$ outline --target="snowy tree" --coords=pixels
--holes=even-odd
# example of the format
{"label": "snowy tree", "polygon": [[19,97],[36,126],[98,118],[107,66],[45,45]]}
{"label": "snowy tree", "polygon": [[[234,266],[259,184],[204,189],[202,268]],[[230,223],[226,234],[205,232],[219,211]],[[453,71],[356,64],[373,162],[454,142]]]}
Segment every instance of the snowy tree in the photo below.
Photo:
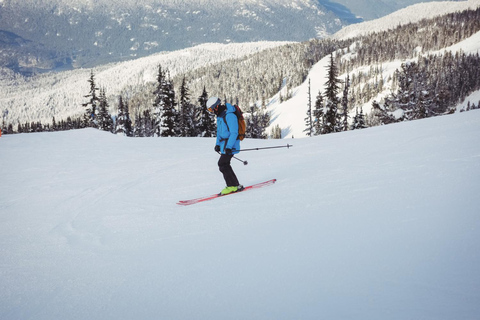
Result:
{"label": "snowy tree", "polygon": [[5,120],[7,117],[9,112],[8,109],[5,109],[2,114],[2,131],[5,133],[7,131],[7,127],[6,120]]}
{"label": "snowy tree", "polygon": [[349,92],[349,88],[350,84],[349,75],[347,75],[347,77],[345,81],[344,86],[343,94],[341,102],[342,111],[342,115],[341,116],[343,121],[342,122],[342,128],[341,126],[342,131],[347,131],[348,129],[348,112]]}
{"label": "snowy tree", "polygon": [[161,105],[163,109],[161,117],[161,137],[172,137],[177,135],[178,129],[177,127],[178,123],[176,106],[175,99],[175,92],[173,84],[170,78],[165,78],[165,80],[162,88],[163,92],[163,97]]}
{"label": "snowy tree", "polygon": [[132,123],[129,114],[128,105],[126,102],[124,103],[122,96],[119,97],[118,110],[115,133],[117,134],[121,134],[125,136],[131,137],[133,133],[132,130]]}
{"label": "snowy tree", "polygon": [[260,108],[261,118],[262,133],[261,135],[262,139],[267,139],[268,137],[268,135],[266,131],[267,127],[269,127],[271,122],[271,117],[270,113],[266,110],[266,106],[264,105]]}
{"label": "snowy tree", "polygon": [[158,65],[158,71],[156,80],[156,85],[155,89],[153,93],[154,95],[153,112],[154,130],[154,134],[156,137],[160,137],[162,133],[161,127],[162,123],[162,118],[163,114],[166,95],[165,91],[166,82],[165,77],[165,73],[162,69],[161,65]]}
{"label": "snowy tree", "polygon": [[178,125],[179,131],[179,135],[183,137],[194,137],[199,135],[197,128],[197,109],[190,101],[190,97],[189,90],[187,86],[185,77],[184,76],[180,89],[179,104],[179,121]]}
{"label": "snowy tree", "polygon": [[90,93],[84,97],[89,98],[88,102],[81,105],[85,108],[85,110],[82,121],[82,127],[97,127],[97,118],[96,120],[98,110],[97,109],[99,103],[99,99],[97,95],[98,88],[96,87],[94,75],[93,71],[91,71],[90,79],[88,81],[90,84]]}
{"label": "snowy tree", "polygon": [[307,112],[307,116],[305,119],[306,129],[303,131],[306,132],[307,136],[312,137],[314,132],[312,114],[312,108],[311,89],[311,85],[310,80],[309,78],[308,87],[308,93]]}
{"label": "snowy tree", "polygon": [[57,131],[58,129],[56,120],[54,116],[53,115],[52,120],[51,131]]}
{"label": "snowy tree", "polygon": [[265,131],[268,126],[270,122],[270,118],[269,114],[254,104],[250,108],[250,113],[248,117],[245,117],[246,123],[246,136],[250,138],[262,139],[266,139],[268,136]]}
{"label": "snowy tree", "polygon": [[142,112],[138,112],[135,117],[135,122],[134,131],[133,135],[136,137],[152,137],[154,134],[154,121],[151,116],[150,110],[147,109]]}
{"label": "snowy tree", "polygon": [[[403,121],[404,114],[402,110],[394,110],[390,105],[390,101],[386,99],[384,105],[380,105],[375,99],[372,103],[372,110],[373,108],[372,114],[377,120],[379,125],[384,125],[393,123],[399,121]],[[395,118],[394,113],[396,116]]]}
{"label": "snowy tree", "polygon": [[100,91],[99,101],[98,114],[97,120],[98,126],[99,129],[104,131],[113,132],[114,125],[113,120],[111,116],[108,111],[109,108],[106,95],[105,88],[102,88]]}
{"label": "snowy tree", "polygon": [[133,137],[142,137],[146,136],[144,134],[143,121],[142,116],[140,112],[136,112],[135,114],[133,126]]}
{"label": "snowy tree", "polygon": [[340,131],[340,127],[338,122],[338,108],[339,100],[338,96],[339,86],[340,81],[337,77],[339,73],[334,61],[333,54],[332,52],[330,55],[330,63],[327,67],[327,77],[328,79],[324,86],[326,87],[324,96],[326,100],[324,131],[326,134]]}
{"label": "snowy tree", "polygon": [[315,108],[313,112],[314,122],[314,134],[316,135],[320,135],[325,133],[324,130],[324,120],[325,122],[324,115],[324,102],[322,92],[321,94],[320,90],[317,96],[315,104]]}
{"label": "snowy tree", "polygon": [[366,125],[365,118],[363,112],[363,108],[360,108],[360,114],[357,107],[356,109],[356,113],[350,130],[363,129],[367,127]]}
{"label": "snowy tree", "polygon": [[424,117],[425,111],[422,107],[424,107],[419,100],[419,93],[420,87],[417,80],[419,72],[419,67],[417,63],[413,62],[408,62],[401,65],[401,71],[397,71],[398,83],[399,87],[396,93],[392,94],[392,98],[389,100],[395,110],[401,109],[405,114],[407,120],[412,120],[420,117]]}
{"label": "snowy tree", "polygon": [[216,136],[216,129],[215,118],[214,114],[207,110],[206,103],[208,99],[208,95],[204,85],[202,95],[197,99],[200,107],[199,114],[200,112],[199,119],[198,128],[201,137],[212,137]]}
{"label": "snowy tree", "polygon": [[155,86],[154,93],[153,112],[152,116],[153,120],[153,134],[157,137],[172,137],[177,135],[177,121],[179,121],[175,107],[175,93],[172,81],[168,77],[168,71],[163,71],[161,65],[158,66],[157,80]]}
{"label": "snowy tree", "polygon": [[279,125],[277,123],[271,130],[270,138],[273,139],[281,139],[282,137],[282,131]]}
{"label": "snowy tree", "polygon": [[142,118],[143,124],[143,133],[145,137],[153,137],[154,135],[154,121],[152,118],[150,110],[146,110],[144,111],[143,112]]}

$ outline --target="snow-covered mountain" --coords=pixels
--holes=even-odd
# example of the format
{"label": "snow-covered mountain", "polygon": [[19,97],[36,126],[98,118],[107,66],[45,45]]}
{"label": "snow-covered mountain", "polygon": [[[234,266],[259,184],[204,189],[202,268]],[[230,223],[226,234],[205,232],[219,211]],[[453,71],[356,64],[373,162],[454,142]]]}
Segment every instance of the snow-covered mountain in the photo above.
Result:
{"label": "snow-covered mountain", "polygon": [[339,30],[346,22],[315,0],[245,0],[241,1],[219,0],[190,0],[186,1],[170,0],[127,0],[121,1],[103,0],[95,1],[85,0],[79,1],[57,0],[5,0],[0,3],[0,40],[3,46],[0,64],[23,72],[85,66],[90,67],[110,62],[146,56],[156,52],[177,50],[209,42],[227,43],[234,42],[269,41],[303,41],[316,37],[324,37]]}
{"label": "snow-covered mountain", "polygon": [[[8,111],[6,121],[14,124],[34,121],[51,122],[53,115],[57,120],[80,115],[83,111],[81,104],[85,102],[84,96],[88,93],[88,81],[90,70],[80,69],[72,71],[46,74],[27,78],[9,73],[0,77],[0,101],[3,111]],[[279,42],[261,42],[256,43],[223,45],[219,44],[209,44],[167,53],[153,55],[143,58],[121,63],[105,65],[95,69],[98,84],[106,89],[108,95],[112,97],[111,107],[115,109],[115,99],[121,94],[133,95],[136,89],[154,81],[158,63],[168,69],[173,77],[200,67],[206,68],[219,62],[242,57],[284,45]],[[442,2],[415,5],[391,15],[387,18],[359,24],[354,28],[347,27],[338,32],[334,37],[347,39],[361,34],[391,29],[399,25],[446,13],[459,11],[480,6],[480,0],[471,0],[467,2]],[[307,94],[307,81],[300,86],[287,88],[292,92],[292,100],[280,103],[279,95],[267,98],[270,102],[268,106],[273,115],[272,127],[278,125],[284,129],[284,136],[293,135],[297,137],[303,136],[304,123]],[[307,78],[312,80],[312,92],[314,96],[322,88],[324,81],[326,60],[321,60],[311,71]],[[246,62],[255,64],[248,73],[247,80],[257,76],[254,70],[260,70],[259,64],[263,64],[270,69],[277,69],[279,80],[287,62],[274,66],[269,59],[251,61],[240,60],[239,67],[246,70]],[[478,34],[449,48],[454,52],[462,51],[475,54],[479,49]],[[388,78],[401,66],[402,60],[395,60],[383,64],[383,77],[386,83],[385,92],[389,92]],[[345,56],[345,61],[354,56],[355,46]],[[364,107],[365,113],[370,109],[371,101],[367,101]],[[286,115],[292,112],[296,113],[292,117]],[[360,70],[349,70],[352,74]],[[202,78],[198,78],[198,83],[202,84]],[[218,70],[225,70],[222,64]],[[193,91],[194,96],[201,93]],[[477,104],[475,97],[471,102]],[[347,75],[343,74],[341,80]],[[279,51],[278,56],[283,55]],[[285,95],[285,91],[279,93]]]}
{"label": "snow-covered mountain", "polygon": [[[480,312],[480,196],[480,109],[469,112],[306,139],[286,140],[294,147],[241,153],[237,157],[250,162],[246,167],[234,159],[233,166],[242,183],[247,184],[278,178],[276,185],[188,207],[176,206],[177,201],[218,192],[224,186],[211,138],[126,138],[92,129],[62,132],[9,135],[0,137],[0,320],[33,319],[37,320],[226,319],[276,320],[283,319],[401,320],[412,319],[457,320],[477,319]],[[244,148],[276,145],[275,140],[246,139],[241,143]]]}
{"label": "snow-covered mountain", "polygon": [[423,2],[431,2],[436,0],[322,0],[318,0],[328,6],[328,3],[332,3],[339,4],[345,8],[351,13],[365,20],[373,20],[384,16],[401,9],[411,5]]}
{"label": "snow-covered mountain", "polygon": [[449,13],[462,11],[470,9],[477,9],[480,5],[480,0],[469,0],[465,1],[439,1],[432,3],[421,3],[409,6],[383,17],[370,21],[366,21],[362,23],[348,26],[345,27],[333,35],[334,38],[339,39],[345,39],[367,34],[373,32],[378,32],[385,31],[396,28],[398,26],[417,22],[423,19],[429,19],[438,16],[444,15]]}

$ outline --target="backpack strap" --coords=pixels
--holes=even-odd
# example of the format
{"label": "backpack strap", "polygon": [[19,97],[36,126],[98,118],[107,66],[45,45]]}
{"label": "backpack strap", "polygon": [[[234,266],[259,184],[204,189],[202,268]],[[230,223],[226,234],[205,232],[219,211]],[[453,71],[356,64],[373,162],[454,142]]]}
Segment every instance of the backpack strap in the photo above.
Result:
{"label": "backpack strap", "polygon": [[227,129],[230,133],[230,130],[228,124],[226,120],[226,112],[225,115],[222,117],[225,124],[226,124],[227,128]]}
{"label": "backpack strap", "polygon": [[[230,133],[230,130],[228,124],[226,120],[226,112],[224,116],[222,116],[222,120],[223,118],[225,125],[226,123],[227,129]],[[237,138],[237,140],[240,140],[240,135],[238,135]],[[236,117],[238,122],[238,118],[236,114],[234,113],[233,113]]]}

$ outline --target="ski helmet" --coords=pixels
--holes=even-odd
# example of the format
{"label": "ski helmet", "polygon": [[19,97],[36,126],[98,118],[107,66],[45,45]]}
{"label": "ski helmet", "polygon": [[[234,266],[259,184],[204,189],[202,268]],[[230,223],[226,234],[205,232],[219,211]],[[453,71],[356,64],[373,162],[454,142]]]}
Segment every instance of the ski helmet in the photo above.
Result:
{"label": "ski helmet", "polygon": [[219,104],[220,106],[221,100],[217,97],[212,97],[210,98],[209,98],[206,104],[208,111],[213,112],[215,112],[214,111]]}

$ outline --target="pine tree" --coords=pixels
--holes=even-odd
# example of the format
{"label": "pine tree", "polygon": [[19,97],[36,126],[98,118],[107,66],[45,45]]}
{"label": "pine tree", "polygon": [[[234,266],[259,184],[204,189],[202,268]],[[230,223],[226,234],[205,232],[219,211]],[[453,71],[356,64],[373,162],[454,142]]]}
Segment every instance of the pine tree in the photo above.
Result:
{"label": "pine tree", "polygon": [[89,99],[89,101],[81,105],[85,108],[85,112],[83,116],[82,123],[82,128],[89,127],[97,127],[97,107],[99,103],[99,99],[96,92],[99,90],[95,84],[94,74],[92,70],[91,72],[90,78],[88,81],[90,84],[90,93],[84,97]]}
{"label": "pine tree", "polygon": [[144,136],[147,137],[153,137],[154,135],[154,121],[152,118],[150,110],[145,110],[143,113],[143,122]]}
{"label": "pine tree", "polygon": [[56,124],[55,116],[53,116],[52,119],[52,131],[57,131],[58,129],[57,122]]}
{"label": "pine tree", "polygon": [[3,112],[2,119],[3,117],[2,123],[2,127],[1,129],[4,134],[6,133],[7,129],[6,121],[5,120],[8,114],[8,110],[4,110]]}
{"label": "pine tree", "polygon": [[190,101],[189,89],[186,84],[186,78],[184,77],[180,88],[179,107],[179,121],[179,130],[180,136],[185,137],[194,137],[198,135],[197,126],[197,120],[196,109]]}
{"label": "pine tree", "polygon": [[162,135],[162,128],[161,130],[162,122],[162,118],[164,110],[165,99],[166,93],[164,92],[166,84],[165,83],[165,73],[162,69],[161,65],[158,66],[157,80],[155,89],[153,93],[154,95],[153,111],[154,131],[154,136],[159,137]]}
{"label": "pine tree", "polygon": [[334,62],[333,53],[331,53],[330,58],[330,63],[327,68],[328,78],[327,82],[325,83],[326,89],[324,95],[326,99],[326,109],[325,116],[324,131],[326,134],[341,131],[338,122],[338,108],[339,100],[338,96],[339,86],[340,80],[337,80],[338,70]]}
{"label": "pine tree", "polygon": [[134,135],[136,137],[150,137],[154,136],[154,121],[151,116],[150,110],[146,109],[148,110],[145,110],[141,113],[137,113],[135,118]]}
{"label": "pine tree", "polygon": [[261,125],[262,129],[261,133],[262,139],[267,139],[268,137],[266,130],[270,125],[271,121],[271,117],[269,112],[267,111],[265,106],[262,106],[262,108],[260,108],[261,112]]}
{"label": "pine tree", "polygon": [[198,127],[201,137],[212,137],[216,136],[216,126],[214,116],[215,115],[207,110],[206,103],[208,99],[208,95],[204,85],[202,94],[198,100],[200,108],[200,114]]}
{"label": "pine tree", "polygon": [[249,117],[246,117],[246,136],[250,138],[262,139],[266,139],[267,135],[265,131],[269,125],[270,121],[270,117],[268,113],[266,113],[254,104],[250,108],[250,113]]}
{"label": "pine tree", "polygon": [[402,71],[397,71],[398,83],[399,87],[397,93],[393,94],[392,105],[395,110],[401,109],[405,112],[407,120],[413,119],[411,113],[415,108],[415,100],[413,88],[414,84],[414,73],[418,73],[418,65],[414,62],[408,62],[401,65]]}
{"label": "pine tree", "polygon": [[315,104],[315,108],[313,112],[314,122],[314,134],[317,135],[324,134],[324,103],[322,94],[319,90],[319,92],[317,96]]}
{"label": "pine tree", "polygon": [[342,118],[343,120],[342,125],[343,123],[342,131],[347,131],[348,129],[348,105],[349,91],[350,83],[349,76],[348,74],[346,78],[344,87],[342,100],[341,104],[342,108]]}
{"label": "pine tree", "polygon": [[367,127],[364,114],[363,113],[363,107],[360,108],[360,113],[359,113],[357,122],[358,124],[358,129],[363,129],[367,128]]}
{"label": "pine tree", "polygon": [[279,125],[278,124],[274,127],[272,128],[270,138],[273,139],[281,139],[282,137],[282,131]]}
{"label": "pine tree", "polygon": [[121,134],[125,136],[130,137],[132,136],[132,123],[129,115],[128,104],[124,102],[122,96],[119,97],[118,112],[116,124],[116,128],[115,133],[117,134]]}
{"label": "pine tree", "polygon": [[133,132],[133,137],[144,137],[143,120],[140,112],[136,112],[135,115],[134,119]]}
{"label": "pine tree", "polygon": [[365,118],[363,113],[363,109],[361,106],[360,110],[360,114],[358,111],[358,108],[356,108],[356,114],[354,118],[353,123],[351,127],[351,130],[362,129],[366,128]]}
{"label": "pine tree", "polygon": [[105,87],[100,90],[99,103],[98,112],[98,116],[97,120],[99,129],[104,131],[113,132],[113,126],[114,128],[113,120],[111,116],[108,111],[109,108],[107,99],[105,91]]}
{"label": "pine tree", "polygon": [[372,108],[373,116],[378,119],[378,124],[383,125],[390,124],[398,121],[402,121],[404,117],[398,118],[400,119],[395,119],[391,111],[390,100],[386,99],[384,104],[382,107],[375,99],[372,103]]}
{"label": "pine tree", "polygon": [[179,120],[177,112],[175,108],[175,93],[172,81],[168,77],[168,71],[163,71],[161,65],[159,65],[158,70],[156,86],[154,91],[153,116],[152,114],[153,126],[153,135],[157,137],[172,137],[177,135],[178,131],[178,122]]}
{"label": "pine tree", "polygon": [[162,89],[163,93],[161,107],[162,105],[163,111],[161,117],[161,137],[172,137],[177,135],[178,129],[177,125],[178,123],[176,106],[175,99],[175,92],[173,84],[171,80],[166,78],[163,85]]}
{"label": "pine tree", "polygon": [[70,118],[72,117],[67,117],[66,126],[67,130],[71,130],[76,128],[75,125],[74,121]]}
{"label": "pine tree", "polygon": [[310,80],[309,78],[308,87],[308,95],[307,112],[307,116],[305,119],[306,129],[303,131],[306,132],[307,136],[311,137],[313,134],[313,129],[312,110],[311,90],[311,85]]}

